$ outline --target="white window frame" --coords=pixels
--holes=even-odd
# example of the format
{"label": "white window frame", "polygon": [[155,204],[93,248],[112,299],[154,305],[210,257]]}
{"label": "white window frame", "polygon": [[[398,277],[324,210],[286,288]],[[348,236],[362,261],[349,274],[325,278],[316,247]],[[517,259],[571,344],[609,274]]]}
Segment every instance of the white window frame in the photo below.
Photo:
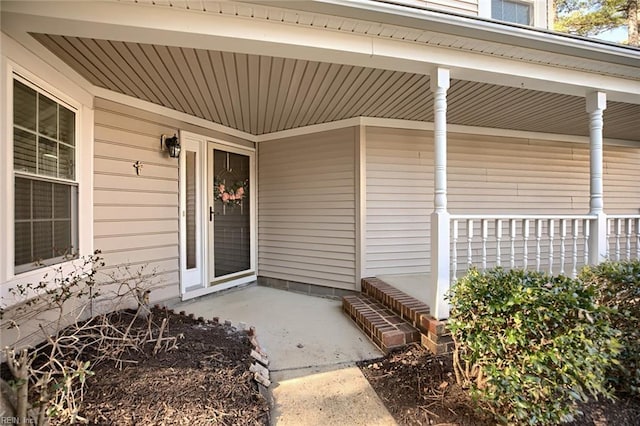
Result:
{"label": "white window frame", "polygon": [[[78,120],[78,108],[67,103],[18,74],[14,72],[13,77],[13,82],[17,81],[33,90],[41,96],[44,96],[64,107],[70,110],[74,113],[74,144],[73,171],[74,179],[60,178],[60,177],[28,172],[16,172],[15,169],[13,174],[14,184],[14,204],[15,202],[15,178],[23,178],[32,181],[41,181],[53,183],[58,183],[67,185],[75,189],[75,194],[71,192],[71,215],[73,254],[75,259],[78,249],[78,236],[79,216],[77,195],[79,186],[76,171],[78,163],[77,152],[76,148],[79,123]],[[47,266],[56,266],[65,263],[64,256],[58,256],[45,259],[42,266],[37,266],[29,267],[25,265],[14,265],[14,275],[20,275],[23,273],[41,269]],[[15,238],[12,252],[15,259]],[[11,140],[15,147],[15,142],[12,135]],[[15,87],[15,82],[11,87]]]}
{"label": "white window frame", "polygon": [[497,1],[507,2],[518,5],[522,5],[528,7],[529,11],[529,23],[523,24],[518,22],[508,21],[502,18],[493,17],[493,14],[491,19],[495,19],[504,22],[521,25],[526,25],[533,26],[535,22],[535,8],[533,2],[528,1],[524,0],[493,0],[490,2]]}
{"label": "white window frame", "polygon": [[[517,2],[528,4],[531,6],[531,12],[532,26],[538,28],[547,28],[547,7],[546,0],[514,0]],[[478,16],[487,19],[496,19],[492,17],[492,0],[478,0]],[[507,21],[499,21],[502,22],[509,22]]]}
{"label": "white window frame", "polygon": [[[82,266],[83,258],[93,253],[93,202],[92,198],[93,186],[92,182],[93,164],[93,118],[92,97],[87,97],[85,92],[66,77],[40,60],[9,44],[6,55],[0,58],[2,93],[0,100],[2,111],[0,115],[0,127],[5,130],[2,136],[8,142],[0,146],[0,161],[3,165],[0,175],[0,193],[4,193],[0,210],[0,234],[5,236],[0,243],[0,305],[7,307],[36,295],[27,293],[19,298],[9,290],[19,284],[24,285],[29,283],[38,284],[46,274],[49,279],[55,276],[57,270],[61,270],[63,275],[77,270]],[[14,205],[15,201],[13,157],[13,95],[14,75],[19,76],[21,81],[28,81],[30,85],[73,108],[76,114],[76,157],[75,181],[78,186],[77,202],[78,212],[76,224],[78,259],[63,262],[19,273],[15,273],[14,258]],[[10,56],[18,57],[23,64],[16,63]]]}

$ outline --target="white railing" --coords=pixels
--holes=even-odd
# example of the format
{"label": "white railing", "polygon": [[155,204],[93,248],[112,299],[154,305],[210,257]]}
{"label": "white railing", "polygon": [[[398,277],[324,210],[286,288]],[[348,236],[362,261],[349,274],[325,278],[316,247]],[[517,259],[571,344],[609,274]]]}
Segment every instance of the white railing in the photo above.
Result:
{"label": "white railing", "polygon": [[[594,216],[584,215],[455,215],[451,217],[451,277],[452,283],[470,267],[475,266],[482,270],[496,266],[530,269],[575,277],[582,266],[588,263],[590,231],[593,227]],[[636,245],[636,255],[639,247]],[[638,229],[636,221],[636,235]]]}
{"label": "white railing", "polygon": [[640,259],[640,215],[607,215],[607,259],[616,261],[625,260]]}

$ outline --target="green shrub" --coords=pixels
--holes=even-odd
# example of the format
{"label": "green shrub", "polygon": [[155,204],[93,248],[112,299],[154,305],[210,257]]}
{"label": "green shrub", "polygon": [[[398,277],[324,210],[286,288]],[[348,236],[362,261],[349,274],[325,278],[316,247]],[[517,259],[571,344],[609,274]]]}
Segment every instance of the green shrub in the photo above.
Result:
{"label": "green shrub", "polygon": [[595,286],[596,290],[598,303],[613,309],[610,313],[610,320],[613,326],[622,332],[620,339],[622,344],[622,352],[618,357],[620,364],[614,365],[609,373],[609,379],[619,393],[633,394],[640,397],[640,261],[611,262],[605,262],[597,266],[584,268],[579,277],[585,284]]}
{"label": "green shrub", "polygon": [[567,277],[550,277],[541,273],[496,268],[483,273],[473,269],[452,288],[449,296],[452,308],[448,324],[456,344],[454,360],[458,382],[469,387],[472,397],[478,402],[480,407],[493,413],[498,421],[511,424],[554,424],[572,420],[577,411],[576,401],[587,401],[589,394],[610,396],[606,383],[605,373],[619,351],[618,332],[610,326],[604,309],[595,305],[595,290]]}

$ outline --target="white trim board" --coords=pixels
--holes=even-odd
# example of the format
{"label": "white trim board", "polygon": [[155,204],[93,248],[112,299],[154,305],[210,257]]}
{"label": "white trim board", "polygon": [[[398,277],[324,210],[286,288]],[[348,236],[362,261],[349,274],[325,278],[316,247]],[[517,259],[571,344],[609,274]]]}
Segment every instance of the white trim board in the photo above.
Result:
{"label": "white trim board", "polygon": [[[357,117],[329,123],[325,123],[260,135],[252,135],[252,140],[257,143],[337,129],[356,126],[392,128],[414,130],[433,131],[433,122],[428,122],[370,117]],[[461,125],[447,123],[447,133],[473,134],[478,135],[539,140],[575,143],[589,143],[589,136],[570,135],[528,131]],[[627,146],[639,146],[640,142],[619,139],[605,138],[604,143],[608,145]]]}

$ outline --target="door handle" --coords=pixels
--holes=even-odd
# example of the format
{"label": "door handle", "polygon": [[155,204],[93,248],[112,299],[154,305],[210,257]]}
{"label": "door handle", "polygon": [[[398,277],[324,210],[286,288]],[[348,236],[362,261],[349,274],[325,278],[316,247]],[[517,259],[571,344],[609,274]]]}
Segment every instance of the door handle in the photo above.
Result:
{"label": "door handle", "polygon": [[209,211],[209,220],[212,221],[213,221],[213,217],[215,214],[214,210],[212,206],[210,206]]}

